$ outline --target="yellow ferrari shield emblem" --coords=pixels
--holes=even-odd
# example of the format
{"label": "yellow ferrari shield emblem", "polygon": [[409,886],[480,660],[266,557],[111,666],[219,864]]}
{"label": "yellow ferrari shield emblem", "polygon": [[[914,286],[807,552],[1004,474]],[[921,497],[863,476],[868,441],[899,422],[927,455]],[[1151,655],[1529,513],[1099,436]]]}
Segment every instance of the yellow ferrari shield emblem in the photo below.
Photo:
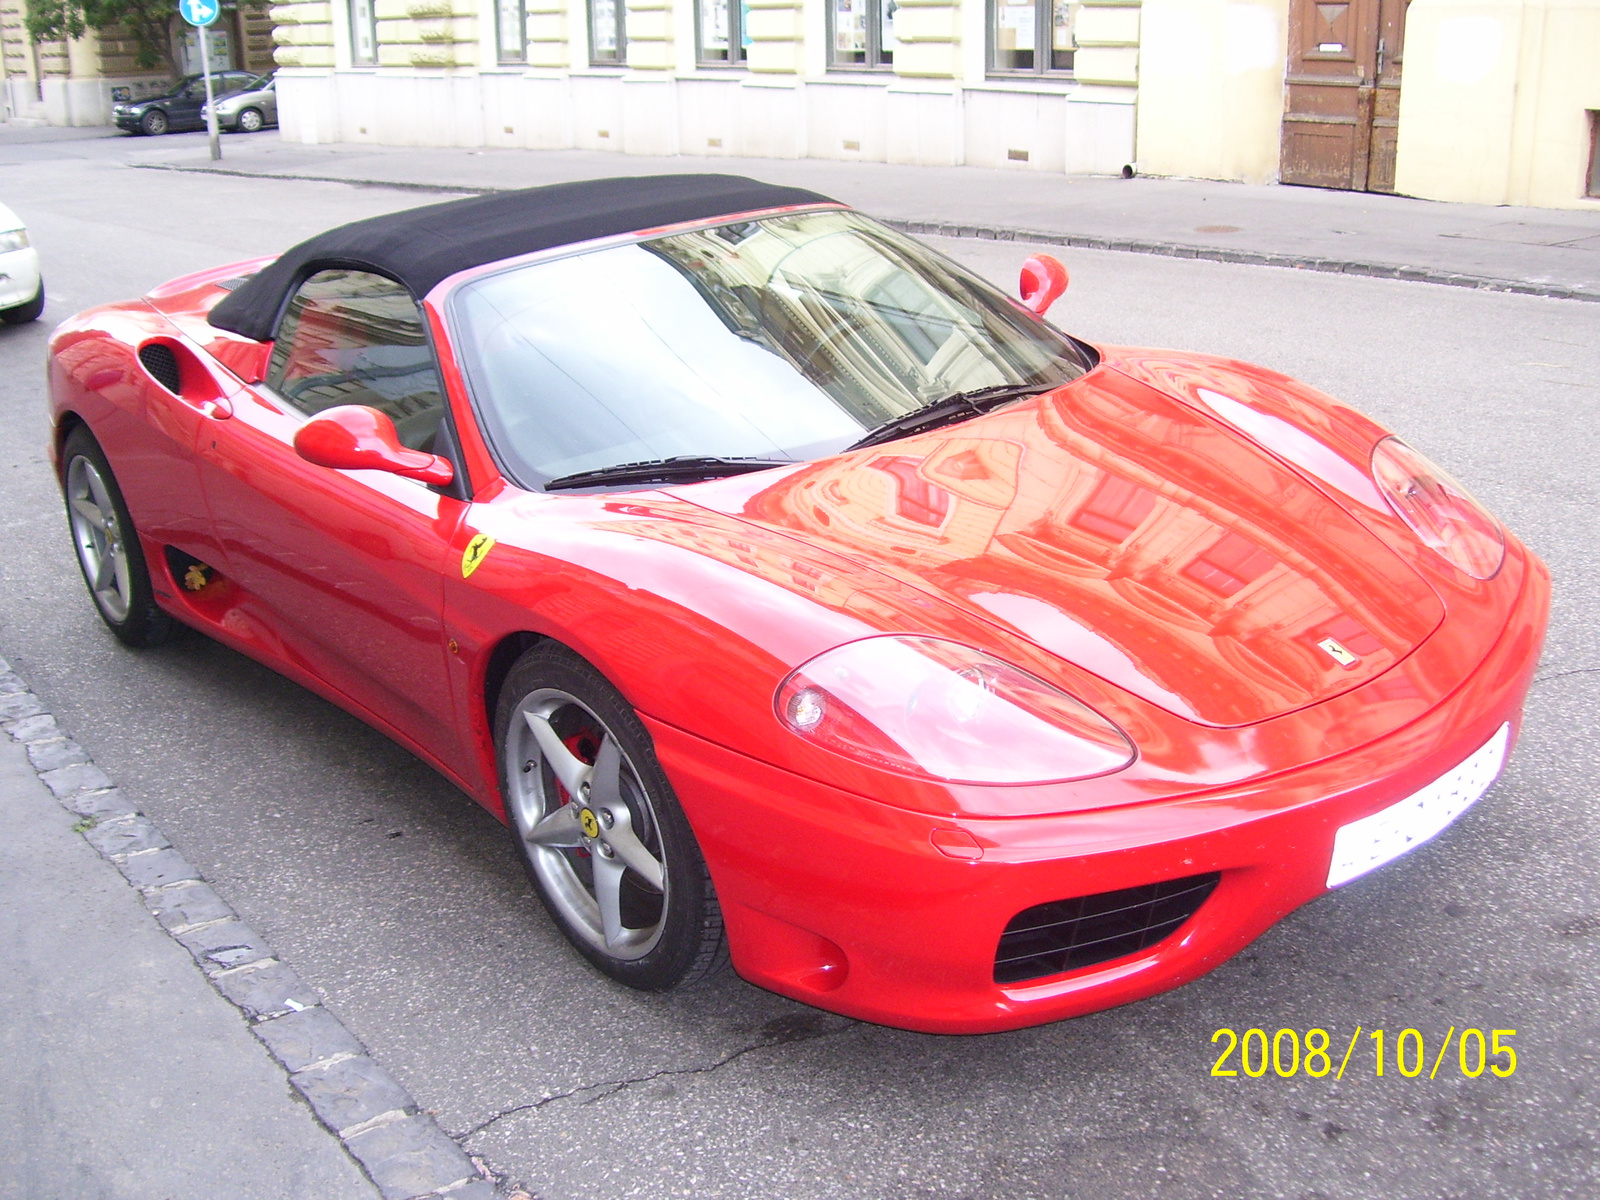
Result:
{"label": "yellow ferrari shield emblem", "polygon": [[580,825],[585,836],[592,838],[598,837],[600,829],[598,821],[593,811],[587,808],[580,810],[579,819]]}
{"label": "yellow ferrari shield emblem", "polygon": [[463,579],[469,578],[486,557],[496,543],[495,538],[480,532],[468,544],[463,555],[461,567]]}

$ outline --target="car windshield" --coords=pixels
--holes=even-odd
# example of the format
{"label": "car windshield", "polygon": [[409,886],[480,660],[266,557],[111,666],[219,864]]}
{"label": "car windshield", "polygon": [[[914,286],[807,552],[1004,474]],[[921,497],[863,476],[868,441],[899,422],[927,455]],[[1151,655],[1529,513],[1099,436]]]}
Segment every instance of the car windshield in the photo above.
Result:
{"label": "car windshield", "polygon": [[1091,363],[1079,346],[974,275],[928,248],[851,211],[822,210],[740,221],[515,267],[466,283],[453,296],[451,312],[468,377],[487,434],[511,476],[528,488],[590,469],[684,456],[803,461],[840,451],[890,420],[959,393],[995,388],[1048,389],[1080,376]]}
{"label": "car windshield", "polygon": [[266,74],[249,81],[240,88],[241,91],[252,92],[263,90],[271,85],[273,80],[273,74]]}

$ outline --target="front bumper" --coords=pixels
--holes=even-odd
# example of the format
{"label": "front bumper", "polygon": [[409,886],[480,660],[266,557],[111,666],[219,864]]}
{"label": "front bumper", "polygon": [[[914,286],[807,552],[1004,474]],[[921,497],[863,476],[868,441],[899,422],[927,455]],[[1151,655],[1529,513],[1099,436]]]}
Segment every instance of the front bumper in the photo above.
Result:
{"label": "front bumper", "polygon": [[[1096,1011],[1176,987],[1218,966],[1287,914],[1325,891],[1336,832],[1343,826],[1394,804],[1454,768],[1509,723],[1514,739],[1548,615],[1549,575],[1530,554],[1519,596],[1497,641],[1470,676],[1421,718],[1352,752],[1272,777],[1170,800],[1056,816],[981,820],[916,814],[783,772],[647,717],[658,753],[696,830],[722,904],[735,968],[749,981],[795,999],[864,1020],[927,1032],[976,1033],[1018,1028]],[[1038,904],[1209,873],[1221,874],[1215,890],[1188,923],[1148,950],[1057,976],[1006,986],[993,981],[1000,933],[1017,913]],[[936,830],[961,831],[984,849],[976,862],[949,858],[930,841]]]}
{"label": "front bumper", "polygon": [[30,245],[21,249],[0,253],[0,309],[11,308],[30,302],[38,293],[41,281],[40,265],[37,250]]}

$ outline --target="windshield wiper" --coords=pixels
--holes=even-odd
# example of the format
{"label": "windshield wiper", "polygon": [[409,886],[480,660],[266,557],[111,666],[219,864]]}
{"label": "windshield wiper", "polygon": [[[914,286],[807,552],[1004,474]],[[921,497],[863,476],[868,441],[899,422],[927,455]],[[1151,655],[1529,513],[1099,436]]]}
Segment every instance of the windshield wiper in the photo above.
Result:
{"label": "windshield wiper", "polygon": [[846,449],[851,450],[868,447],[985,413],[1005,402],[1051,390],[1060,385],[1055,382],[997,385],[954,394],[893,418],[877,427]]}
{"label": "windshield wiper", "polygon": [[691,481],[730,476],[777,467],[795,465],[792,460],[775,460],[744,457],[684,456],[619,464],[575,473],[553,479],[543,485],[545,491],[579,488],[610,483],[667,483]]}

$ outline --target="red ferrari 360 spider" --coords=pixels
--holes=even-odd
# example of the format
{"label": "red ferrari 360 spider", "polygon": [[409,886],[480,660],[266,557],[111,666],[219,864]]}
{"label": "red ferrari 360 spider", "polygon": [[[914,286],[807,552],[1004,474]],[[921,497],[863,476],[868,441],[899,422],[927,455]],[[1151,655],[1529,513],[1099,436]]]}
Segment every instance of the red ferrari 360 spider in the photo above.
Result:
{"label": "red ferrari 360 spider", "polygon": [[947,1033],[1001,1030],[1092,1011],[1177,986],[1222,962],[1295,907],[1425,842],[1489,788],[1511,748],[1548,612],[1548,572],[1452,479],[1368,419],[1289,377],[1231,360],[1084,344],[1041,319],[1067,274],[1043,255],[1025,263],[1020,303],[923,245],[820,195],[718,175],[572,183],[430,206],[333,229],[276,257],[216,268],[73,318],[52,340],[53,446],[80,564],[101,617],[130,646],[158,643],[182,622],[270,665],[392,736],[504,819],[548,911],[582,956],[624,984],[664,990],[731,963],[746,980],[820,1007],[890,1025]]}

